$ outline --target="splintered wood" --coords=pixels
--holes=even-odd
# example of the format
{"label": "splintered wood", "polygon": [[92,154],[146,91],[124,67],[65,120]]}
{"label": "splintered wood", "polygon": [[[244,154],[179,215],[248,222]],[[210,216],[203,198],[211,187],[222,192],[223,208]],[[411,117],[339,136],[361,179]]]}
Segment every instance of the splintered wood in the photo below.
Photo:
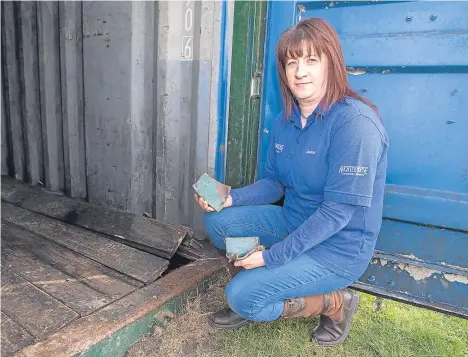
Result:
{"label": "splintered wood", "polygon": [[181,226],[172,225],[149,218],[127,212],[123,212],[72,199],[61,195],[49,193],[37,187],[23,184],[9,178],[2,177],[2,186],[1,191],[2,201],[6,202],[66,223],[107,235],[107,236],[164,258],[169,259],[173,256],[182,241],[188,233],[188,229]]}
{"label": "splintered wood", "polygon": [[48,192],[40,188],[24,184],[7,177],[2,177],[1,194],[2,198],[1,281],[2,317],[1,356],[11,356],[30,344],[36,343],[75,320],[85,317],[154,282],[168,269],[170,260],[184,241],[180,254],[192,259],[203,256],[193,237],[193,231],[186,227],[161,222],[150,218],[110,209]]}

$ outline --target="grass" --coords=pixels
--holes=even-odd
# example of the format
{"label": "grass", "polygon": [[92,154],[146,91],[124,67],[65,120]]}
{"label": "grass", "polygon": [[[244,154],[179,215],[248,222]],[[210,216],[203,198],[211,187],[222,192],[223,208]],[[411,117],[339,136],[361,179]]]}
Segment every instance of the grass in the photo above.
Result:
{"label": "grass", "polygon": [[372,311],[373,296],[361,294],[361,306],[353,322],[350,336],[344,344],[335,348],[322,348],[313,343],[308,342],[310,327],[319,323],[316,319],[280,320],[270,324],[252,325],[242,330],[222,333],[218,337],[221,348],[216,356],[261,356],[290,357],[294,356],[353,357],[359,356],[394,357],[442,357],[468,356],[468,322],[464,320],[386,300],[380,310],[376,312]]}
{"label": "grass", "polygon": [[[343,345],[333,348],[322,348],[309,340],[309,329],[318,323],[318,318],[311,318],[280,320],[270,323],[248,325],[240,330],[223,332],[213,330],[206,324],[206,319],[209,314],[225,305],[223,287],[227,278],[219,284],[212,287],[208,293],[197,297],[189,304],[185,313],[171,322],[164,330],[157,328],[154,334],[137,345],[129,353],[127,357],[280,357],[316,356],[321,357],[468,357],[468,320],[462,319],[384,299],[379,310],[374,311],[376,298],[370,295],[360,293],[361,301],[360,307],[353,321],[350,336]],[[153,350],[144,347],[149,345],[154,346]]]}

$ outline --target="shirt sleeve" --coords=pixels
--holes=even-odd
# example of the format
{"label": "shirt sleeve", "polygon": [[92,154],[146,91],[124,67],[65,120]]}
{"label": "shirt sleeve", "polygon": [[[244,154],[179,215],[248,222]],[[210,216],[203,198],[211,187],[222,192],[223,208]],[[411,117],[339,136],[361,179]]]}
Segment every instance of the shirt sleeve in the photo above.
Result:
{"label": "shirt sleeve", "polygon": [[292,260],[338,232],[348,224],[355,212],[356,206],[332,201],[324,201],[314,214],[313,214],[284,240],[271,246],[271,248],[263,252],[263,256],[266,267],[270,269],[276,267],[286,264]]}
{"label": "shirt sleeve", "polygon": [[232,198],[232,206],[253,205],[261,205],[274,203],[280,200],[284,194],[284,187],[277,181],[266,179],[262,179],[250,185],[237,189],[232,189],[230,194]]}
{"label": "shirt sleeve", "polygon": [[370,207],[372,199],[374,181],[376,174],[378,162],[383,150],[383,141],[380,132],[372,120],[365,116],[359,115],[344,124],[336,130],[331,139],[328,164],[328,175],[324,191],[324,201],[332,201],[361,206]]}
{"label": "shirt sleeve", "polygon": [[278,181],[276,173],[276,157],[274,145],[275,143],[276,127],[279,121],[282,117],[282,113],[274,121],[270,136],[270,140],[267,152],[267,157],[265,167],[265,178],[258,181],[250,185],[240,188],[231,190],[232,206],[251,205],[256,205],[271,204],[280,200],[284,195],[284,186]]}

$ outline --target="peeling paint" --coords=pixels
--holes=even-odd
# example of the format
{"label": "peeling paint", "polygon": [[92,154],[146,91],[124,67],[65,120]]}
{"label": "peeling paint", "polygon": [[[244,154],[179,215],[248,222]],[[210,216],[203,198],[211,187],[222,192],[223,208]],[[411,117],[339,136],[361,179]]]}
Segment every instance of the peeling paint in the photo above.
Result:
{"label": "peeling paint", "polygon": [[402,254],[401,256],[405,258],[411,259],[416,261],[423,262],[424,262],[424,260],[417,257],[412,253],[411,253],[408,255]]}
{"label": "peeling paint", "polygon": [[451,282],[456,282],[468,285],[468,277],[466,276],[455,274],[451,274],[445,273],[444,276],[445,279]]}
{"label": "peeling paint", "polygon": [[415,266],[403,263],[399,263],[398,266],[401,270],[408,272],[408,273],[411,277],[417,281],[422,280],[428,278],[433,275],[431,274],[439,273],[438,271],[426,268],[425,267]]}
{"label": "peeling paint", "polygon": [[351,75],[356,75],[354,76],[361,75],[368,73],[363,69],[356,68],[352,67],[348,67],[347,69],[347,73]]}
{"label": "peeling paint", "polygon": [[447,267],[454,269],[468,272],[468,267],[464,267],[448,264],[446,262],[442,261],[440,264]]}
{"label": "peeling paint", "polygon": [[[468,273],[468,267],[463,267],[449,264],[443,261],[442,260],[439,264],[443,266],[458,270],[467,271]],[[401,257],[413,260],[424,263],[426,261],[423,259],[419,258],[412,253],[408,254],[402,254],[400,255]]]}

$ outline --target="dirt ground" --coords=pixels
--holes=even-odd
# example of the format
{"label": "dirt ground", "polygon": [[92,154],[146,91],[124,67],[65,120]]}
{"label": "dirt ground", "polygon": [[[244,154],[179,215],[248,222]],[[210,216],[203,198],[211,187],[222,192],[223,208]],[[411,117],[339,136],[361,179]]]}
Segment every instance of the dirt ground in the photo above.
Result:
{"label": "dirt ground", "polygon": [[208,288],[206,293],[198,295],[194,295],[190,300],[184,312],[179,316],[173,319],[163,328],[159,326],[155,326],[151,335],[145,337],[136,344],[127,352],[126,357],[195,357],[208,356],[212,354],[216,354],[216,346],[210,338],[216,331],[209,326],[207,322],[207,317],[212,313],[219,310],[227,305],[224,296],[224,288],[229,279],[230,275],[227,271],[215,284]]}

